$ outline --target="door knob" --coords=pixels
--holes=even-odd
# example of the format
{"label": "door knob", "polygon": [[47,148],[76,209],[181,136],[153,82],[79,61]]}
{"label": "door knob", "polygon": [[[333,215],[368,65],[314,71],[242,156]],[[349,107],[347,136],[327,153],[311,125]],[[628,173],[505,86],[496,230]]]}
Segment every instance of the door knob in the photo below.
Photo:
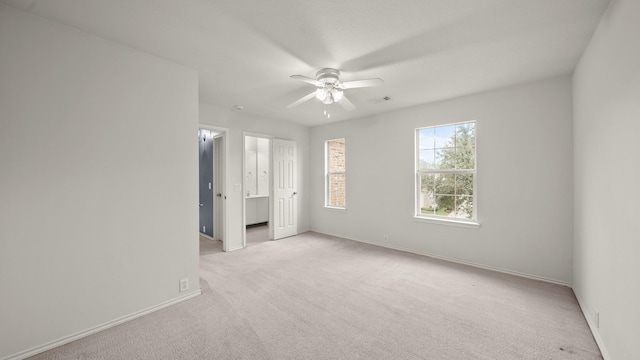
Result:
{"label": "door knob", "polygon": [[202,207],[205,205],[202,203],[200,203],[199,206]]}

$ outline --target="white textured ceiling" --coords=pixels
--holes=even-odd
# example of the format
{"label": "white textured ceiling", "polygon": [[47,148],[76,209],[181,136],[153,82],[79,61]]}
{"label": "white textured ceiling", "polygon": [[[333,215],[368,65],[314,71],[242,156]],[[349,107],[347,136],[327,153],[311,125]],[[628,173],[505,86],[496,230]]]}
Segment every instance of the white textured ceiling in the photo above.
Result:
{"label": "white textured ceiling", "polygon": [[[200,78],[200,101],[230,109],[241,104],[247,112],[260,116],[291,121],[310,126],[339,121],[569,73],[573,70],[609,2],[603,0],[268,0],[1,0],[6,3],[171,60],[197,70]],[[293,109],[286,109],[286,105],[313,91],[313,86],[289,78],[293,73],[314,77],[317,70],[327,67],[341,69],[343,81],[382,77],[384,84],[376,88],[348,89],[345,93],[357,109],[348,113],[337,104],[326,106],[313,99]],[[322,114],[326,108],[332,115],[330,120]],[[381,100],[386,96],[392,97],[390,101]]]}

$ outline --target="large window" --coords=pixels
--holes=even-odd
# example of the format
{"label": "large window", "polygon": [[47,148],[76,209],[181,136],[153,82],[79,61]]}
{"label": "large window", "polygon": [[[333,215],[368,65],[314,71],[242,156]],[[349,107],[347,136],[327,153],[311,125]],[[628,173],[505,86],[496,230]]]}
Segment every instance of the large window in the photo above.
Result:
{"label": "large window", "polygon": [[326,197],[325,204],[327,207],[346,208],[346,177],[345,154],[345,138],[341,139],[338,139],[326,141],[325,146],[326,159],[325,163],[326,173],[325,187]]}
{"label": "large window", "polygon": [[416,129],[416,189],[417,195],[416,208],[416,216],[421,217],[438,219],[476,220],[476,148],[475,121],[432,127]]}

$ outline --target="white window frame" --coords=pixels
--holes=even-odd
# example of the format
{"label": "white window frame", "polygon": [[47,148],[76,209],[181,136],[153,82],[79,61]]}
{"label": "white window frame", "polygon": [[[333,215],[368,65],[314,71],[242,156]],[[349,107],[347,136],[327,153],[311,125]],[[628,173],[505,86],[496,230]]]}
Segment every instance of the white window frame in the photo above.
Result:
{"label": "white window frame", "polygon": [[[414,129],[415,143],[414,149],[415,151],[415,184],[414,188],[415,194],[414,219],[418,221],[448,225],[467,227],[478,228],[479,224],[477,214],[478,205],[477,200],[477,149],[478,145],[477,136],[477,120],[466,121],[428,126]],[[429,129],[459,125],[474,123],[474,135],[475,139],[474,154],[474,169],[464,169],[440,170],[436,169],[430,170],[420,170],[420,130]],[[421,174],[473,174],[473,211],[471,219],[457,218],[436,215],[422,214],[420,205],[421,187]]]}
{"label": "white window frame", "polygon": [[[326,140],[325,143],[325,208],[332,209],[342,210],[346,210],[346,145],[346,138],[336,138],[334,139]],[[330,158],[331,154],[329,146],[330,142],[341,141],[345,144],[345,171],[339,172],[330,172],[329,165],[330,167]],[[331,175],[344,175],[345,179],[345,206],[339,206],[331,204],[331,193],[330,188],[331,184],[330,179]]]}

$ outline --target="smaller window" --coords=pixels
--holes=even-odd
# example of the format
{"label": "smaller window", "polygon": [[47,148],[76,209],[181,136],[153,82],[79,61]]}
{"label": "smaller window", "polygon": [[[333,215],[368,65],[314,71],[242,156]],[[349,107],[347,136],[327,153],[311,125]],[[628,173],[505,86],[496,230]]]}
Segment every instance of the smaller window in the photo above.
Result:
{"label": "smaller window", "polygon": [[325,142],[325,152],[326,156],[325,163],[326,174],[325,185],[325,207],[346,208],[346,187],[345,138],[341,139],[330,140]]}

